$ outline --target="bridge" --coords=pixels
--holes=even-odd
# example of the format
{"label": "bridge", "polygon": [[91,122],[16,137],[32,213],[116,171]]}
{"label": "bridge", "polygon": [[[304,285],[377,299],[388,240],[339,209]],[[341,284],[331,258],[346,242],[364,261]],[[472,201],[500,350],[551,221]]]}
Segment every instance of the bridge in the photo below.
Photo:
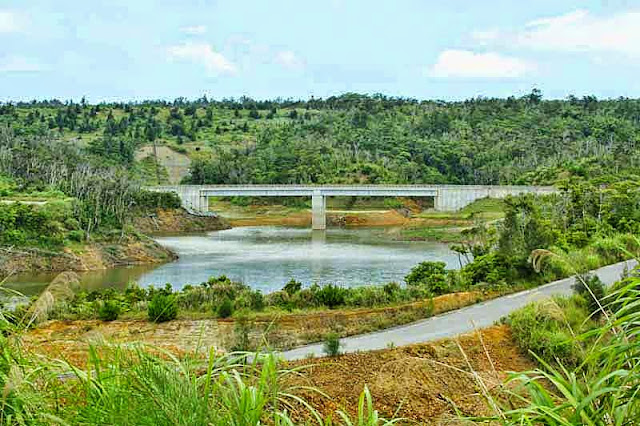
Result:
{"label": "bridge", "polygon": [[294,196],[311,197],[312,203],[312,229],[317,230],[326,229],[326,196],[361,196],[370,197],[374,196],[391,197],[434,197],[434,207],[436,211],[456,211],[478,199],[485,198],[503,198],[510,195],[516,195],[525,193],[546,194],[556,192],[556,188],[545,186],[500,186],[478,185],[177,185],[145,187],[148,191],[175,192],[180,198],[185,209],[194,214],[209,214],[208,197],[255,196],[262,197],[266,196],[289,197]]}

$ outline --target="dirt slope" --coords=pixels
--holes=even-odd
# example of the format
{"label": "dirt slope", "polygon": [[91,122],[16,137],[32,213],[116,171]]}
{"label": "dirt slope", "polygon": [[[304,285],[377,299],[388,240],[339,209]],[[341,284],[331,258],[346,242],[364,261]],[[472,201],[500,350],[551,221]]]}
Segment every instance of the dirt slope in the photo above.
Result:
{"label": "dirt slope", "polygon": [[399,417],[407,418],[422,424],[458,424],[451,401],[464,413],[471,415],[491,414],[486,409],[474,372],[491,389],[496,389],[506,377],[508,371],[521,371],[533,368],[531,361],[521,354],[511,337],[509,327],[502,325],[482,330],[482,341],[476,333],[458,337],[463,354],[455,340],[449,339],[430,343],[364,353],[350,354],[331,358],[297,361],[289,366],[310,366],[296,382],[318,388],[328,395],[330,399],[311,393],[306,396],[325,416],[334,413],[337,408],[355,414],[359,395],[366,383],[373,397],[375,408],[379,410],[382,416],[391,417],[397,412]]}

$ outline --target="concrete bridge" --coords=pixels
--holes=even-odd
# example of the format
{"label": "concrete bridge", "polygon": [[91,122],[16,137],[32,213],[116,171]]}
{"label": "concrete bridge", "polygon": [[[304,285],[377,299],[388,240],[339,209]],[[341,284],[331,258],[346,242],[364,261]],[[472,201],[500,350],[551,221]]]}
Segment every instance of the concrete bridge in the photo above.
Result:
{"label": "concrete bridge", "polygon": [[497,186],[475,185],[179,185],[175,186],[162,186],[146,187],[148,190],[177,193],[181,200],[184,208],[188,211],[195,214],[209,214],[208,197],[251,196],[270,196],[285,197],[295,196],[312,197],[312,229],[326,229],[326,196],[362,196],[369,197],[373,196],[392,197],[433,197],[435,210],[440,211],[456,211],[476,200],[482,198],[503,198],[509,195],[515,195],[524,193],[547,194],[556,192],[556,188],[537,186]]}

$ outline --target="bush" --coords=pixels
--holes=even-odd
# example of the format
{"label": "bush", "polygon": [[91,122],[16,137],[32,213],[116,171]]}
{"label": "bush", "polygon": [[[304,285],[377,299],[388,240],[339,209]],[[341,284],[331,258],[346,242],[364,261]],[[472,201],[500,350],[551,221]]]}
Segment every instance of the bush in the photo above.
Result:
{"label": "bush", "polygon": [[234,309],[233,302],[229,299],[227,298],[222,301],[222,303],[217,307],[216,312],[218,318],[229,318],[233,313]]}
{"label": "bush", "polygon": [[340,348],[341,344],[340,337],[338,333],[333,332],[326,335],[324,340],[323,349],[324,353],[328,356],[334,357],[340,354]]}
{"label": "bush", "polygon": [[289,282],[287,282],[283,288],[283,290],[287,292],[289,295],[293,295],[301,290],[302,286],[302,283],[292,278]]}
{"label": "bush", "polygon": [[427,261],[419,264],[411,270],[411,271],[405,278],[405,282],[410,286],[424,286],[430,290],[435,295],[448,293],[449,289],[446,277],[445,262],[435,262]]}
{"label": "bush", "polygon": [[329,284],[322,287],[316,291],[315,296],[317,301],[319,305],[323,305],[328,307],[332,309],[340,305],[343,305],[345,301],[346,290],[338,286],[331,284]]}
{"label": "bush", "polygon": [[85,232],[82,230],[71,230],[73,231],[69,231],[67,235],[69,240],[77,242],[81,242],[85,240]]}
{"label": "bush", "polygon": [[[586,312],[580,310],[573,302],[569,303],[565,301],[560,304],[548,301],[530,304],[510,314],[507,321],[510,326],[514,338],[518,346],[526,352],[532,352],[547,362],[559,362],[566,366],[576,366],[581,360],[581,348],[579,344],[573,337],[569,327],[573,328],[577,322],[583,322],[586,317]],[[573,311],[570,319],[564,312]]]}
{"label": "bush", "polygon": [[98,316],[100,320],[105,321],[112,321],[116,320],[119,316],[121,311],[121,305],[119,301],[115,300],[108,300],[101,304],[98,312]]}
{"label": "bush", "polygon": [[148,305],[148,316],[149,320],[157,323],[169,321],[174,319],[177,317],[178,309],[177,303],[174,295],[159,292],[154,295]]}
{"label": "bush", "polygon": [[603,300],[606,292],[604,285],[597,275],[589,274],[585,275],[576,276],[575,282],[572,287],[575,293],[584,298],[587,303],[589,310],[592,314],[593,318],[599,318],[603,313],[600,306],[604,304]]}
{"label": "bush", "polygon": [[507,278],[508,270],[502,257],[497,253],[489,253],[491,254],[482,255],[475,258],[474,261],[464,266],[462,270],[463,275],[471,284],[486,283],[495,284]]}
{"label": "bush", "polygon": [[306,288],[301,290],[291,297],[291,304],[297,308],[302,309],[309,308],[317,306],[317,301],[315,297],[315,293],[310,289]]}

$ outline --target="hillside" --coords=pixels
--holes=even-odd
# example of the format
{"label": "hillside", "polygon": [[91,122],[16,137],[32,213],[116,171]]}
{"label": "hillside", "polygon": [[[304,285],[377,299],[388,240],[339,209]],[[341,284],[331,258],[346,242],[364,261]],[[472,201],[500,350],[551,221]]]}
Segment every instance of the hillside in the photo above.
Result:
{"label": "hillside", "polygon": [[[492,99],[477,98],[458,103],[348,94],[325,99],[256,101],[248,98],[214,101],[209,99],[96,104],[50,101],[0,105],[0,122],[9,126],[17,136],[45,134],[74,142],[93,154],[114,162],[132,166],[148,182],[175,182],[181,179],[195,183],[375,183],[550,184],[573,176],[615,180],[640,169],[640,101],[635,99],[598,100],[593,97],[543,100],[540,92],[535,90],[523,98]],[[153,158],[158,154],[159,171],[143,159]]]}

